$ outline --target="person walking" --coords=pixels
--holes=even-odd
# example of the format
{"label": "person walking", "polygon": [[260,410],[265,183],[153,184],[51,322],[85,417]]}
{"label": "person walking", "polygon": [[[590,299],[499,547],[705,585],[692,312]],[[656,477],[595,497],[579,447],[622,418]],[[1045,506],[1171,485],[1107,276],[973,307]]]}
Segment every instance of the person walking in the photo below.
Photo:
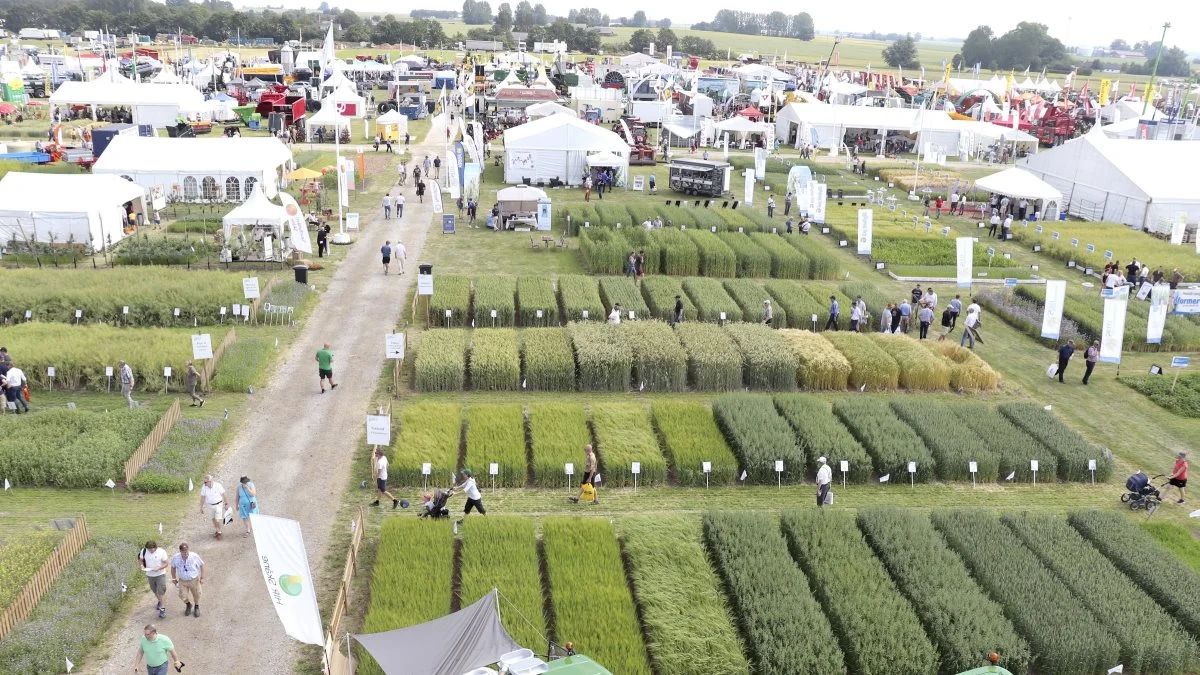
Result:
{"label": "person walking", "polygon": [[202,586],[205,573],[205,563],[198,554],[191,553],[189,544],[182,541],[179,545],[179,552],[171,558],[170,569],[172,584],[176,586],[180,599],[185,602],[185,616],[191,615],[198,619],[200,615],[200,605]]}
{"label": "person walking", "polygon": [[330,232],[329,225],[318,226],[317,231],[318,257],[323,258],[328,251],[328,236]]}
{"label": "person walking", "polygon": [[385,497],[392,500],[393,509],[397,508],[399,501],[387,488],[389,462],[382,447],[377,447],[373,454],[373,458],[372,471],[375,482],[377,495],[376,500],[369,505],[374,506],[380,506],[380,497]]}
{"label": "person walking", "polygon": [[186,381],[192,402],[189,407],[204,407],[205,399],[199,395],[200,376],[192,361],[186,361]]}
{"label": "person walking", "polygon": [[7,362],[8,370],[3,374],[4,384],[4,394],[9,406],[15,413],[19,414],[23,411],[18,409],[18,405],[25,413],[29,413],[29,407],[23,395],[23,389],[27,381],[25,374],[10,358]]}
{"label": "person walking", "polygon": [[817,461],[819,467],[816,476],[816,481],[817,487],[816,498],[817,506],[823,509],[829,494],[832,475],[831,469],[828,465],[826,457],[820,456]]}
{"label": "person walking", "polygon": [[392,202],[390,194],[385,192],[382,198],[382,205],[384,217],[385,221],[390,219],[392,206]]}
{"label": "person walking", "polygon": [[929,328],[932,322],[934,314],[932,309],[927,304],[922,304],[921,308],[918,313],[918,317],[920,325],[919,332],[919,339],[923,340],[927,339]]}
{"label": "person walking", "polygon": [[621,322],[621,306],[619,303],[615,303],[612,307],[607,319],[607,323],[611,325],[619,325]]}
{"label": "person walking", "polygon": [[859,325],[863,317],[863,307],[866,306],[862,303],[861,296],[857,296],[851,305],[850,324],[849,330],[852,332],[859,332]]}
{"label": "person walking", "polygon": [[880,320],[880,331],[886,334],[892,332],[892,327],[893,311],[894,307],[893,303],[888,303],[885,308],[881,313]]}
{"label": "person walking", "polygon": [[398,267],[399,274],[403,275],[405,271],[405,263],[407,256],[407,250],[403,243],[398,240],[393,247],[393,257]]}
{"label": "person walking", "polygon": [[[584,446],[585,458],[584,471],[580,486],[580,491],[577,496],[569,498],[573,503],[578,503],[583,494],[585,485],[591,485],[594,493],[595,487],[594,481],[598,465],[597,459],[592,445],[588,444]],[[598,504],[598,494],[593,499],[593,504]]]}
{"label": "person walking", "polygon": [[1001,221],[999,213],[997,210],[993,209],[988,230],[988,237],[996,237]]}
{"label": "person walking", "polygon": [[329,381],[331,390],[336,389],[337,385],[333,379],[333,372],[332,368],[333,356],[330,343],[324,343],[323,348],[316,353],[315,359],[318,364],[318,368],[320,388],[320,393],[324,394],[325,390],[324,384],[326,379]]}
{"label": "person walking", "polygon": [[1188,472],[1188,463],[1186,459],[1186,453],[1181,451],[1177,453],[1177,457],[1172,471],[1169,477],[1168,485],[1163,491],[1162,496],[1166,500],[1167,492],[1171,487],[1176,488],[1179,494],[1178,504],[1185,504],[1185,489],[1187,484]]}
{"label": "person walking", "polygon": [[964,323],[964,332],[960,342],[960,347],[969,342],[969,348],[973,350],[974,348],[977,335],[976,331],[979,323],[981,308],[977,303],[973,302],[968,306],[966,317]]}
{"label": "person walking", "polygon": [[214,537],[218,539],[222,536],[222,529],[225,507],[225,490],[222,484],[214,480],[211,474],[205,476],[200,492],[200,503],[201,515],[209,515],[214,527]]}
{"label": "person walking", "polygon": [[790,215],[790,210],[792,206],[793,196],[792,192],[788,191],[785,196],[785,200],[784,215],[785,217]]}
{"label": "person walking", "polygon": [[944,203],[943,197],[939,194],[935,200],[935,219],[940,219]]}
{"label": "person walking", "polygon": [[773,308],[770,300],[763,300],[763,311],[764,319],[763,323],[768,326],[771,326],[773,321]]}
{"label": "person walking", "polygon": [[1100,341],[1095,339],[1085,352],[1085,374],[1082,380],[1083,385],[1087,385],[1095,366],[1099,359],[1100,347]]}
{"label": "person walking", "polygon": [[167,635],[158,634],[155,624],[146,624],[143,630],[143,635],[140,640],[133,667],[134,672],[140,672],[143,661],[145,662],[147,675],[167,675],[169,666],[174,667],[177,671],[181,671],[184,665],[179,656],[172,641]]}
{"label": "person walking", "polygon": [[394,200],[395,215],[398,220],[403,217],[405,198],[402,194],[397,194]]}
{"label": "person walking", "polygon": [[1064,382],[1064,375],[1069,362],[1075,351],[1074,340],[1070,340],[1059,349],[1058,354],[1057,376],[1060,383]]}
{"label": "person walking", "polygon": [[900,332],[901,314],[899,305],[893,303],[889,304],[891,317],[890,322],[890,332],[895,334]]}
{"label": "person walking", "polygon": [[915,306],[919,306],[921,302],[923,292],[918,282],[910,292],[912,300],[912,304]]}
{"label": "person walking", "polygon": [[962,303],[960,294],[956,294],[949,304],[949,309],[951,313],[951,327],[955,328],[962,309]]}
{"label": "person walking", "polygon": [[906,334],[910,332],[912,308],[908,299],[904,298],[899,306],[899,321],[895,330]]}
{"label": "person walking", "polygon": [[385,275],[388,275],[390,271],[390,266],[392,253],[392,249],[390,240],[386,240],[385,243],[380,250]]}
{"label": "person walking", "polygon": [[166,551],[159,547],[155,541],[149,539],[141,551],[138,558],[142,570],[147,578],[150,589],[156,597],[156,608],[159,618],[165,618],[166,573],[170,563]]}
{"label": "person walking", "polygon": [[255,485],[248,476],[242,476],[239,481],[238,494],[238,512],[245,529],[243,536],[248,537],[251,533],[251,527],[249,519],[251,514],[256,514],[260,512]]}
{"label": "person walking", "polygon": [[124,360],[119,360],[119,375],[121,383],[122,393],[126,401],[129,408],[134,408],[136,404],[132,397],[132,393],[135,387],[136,381],[132,369]]}
{"label": "person walking", "polygon": [[684,316],[684,304],[681,295],[675,295],[675,301],[673,317],[673,324],[677,325],[683,322]]}
{"label": "person walking", "polygon": [[465,467],[461,473],[464,478],[463,482],[454,489],[464,492],[466,496],[466,501],[463,519],[474,509],[478,511],[481,515],[486,515],[486,511],[483,504],[481,495],[471,469]]}
{"label": "person walking", "polygon": [[[433,162],[434,174],[434,178],[440,180],[440,168],[442,163],[440,156],[434,158]],[[449,129],[447,129],[448,135],[449,133]]]}
{"label": "person walking", "polygon": [[769,218],[773,218],[774,213],[776,206],[773,196],[769,196],[766,205]]}
{"label": "person walking", "polygon": [[825,326],[825,330],[839,330],[838,323],[838,319],[840,311],[837,297],[830,295],[830,303],[829,316]]}

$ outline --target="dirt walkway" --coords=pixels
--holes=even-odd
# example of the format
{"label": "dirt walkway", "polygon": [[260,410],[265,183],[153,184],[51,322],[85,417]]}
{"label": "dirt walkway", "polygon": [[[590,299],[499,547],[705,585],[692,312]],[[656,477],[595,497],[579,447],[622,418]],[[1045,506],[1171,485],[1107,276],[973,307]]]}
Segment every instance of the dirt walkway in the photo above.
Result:
{"label": "dirt walkway", "polygon": [[[347,525],[332,522],[350,473],[353,455],[364,434],[365,414],[384,365],[383,336],[397,324],[433,216],[429,199],[420,204],[409,182],[404,220],[384,222],[377,206],[365,208],[363,230],[292,347],[282,356],[270,385],[255,393],[238,430],[217,462],[214,473],[234,499],[239,476],[248,475],[255,481],[263,512],[300,521],[310,562],[318,577],[329,536],[349,536]],[[169,588],[167,618],[158,620],[149,592],[106,643],[106,661],[85,671],[104,674],[129,673],[143,624],[154,622],[173,640],[190,675],[292,673],[299,651],[296,643],[285,635],[264,587],[252,539],[242,537],[240,520],[235,522],[221,541],[214,541],[210,523],[199,514],[197,492],[191,495],[196,504],[178,530],[207,564],[201,618],[183,617],[183,604]],[[378,253],[385,239],[402,240],[408,249],[408,270],[402,275],[383,276]],[[332,344],[337,390],[320,395],[314,355],[324,341]],[[414,157],[444,152],[444,128],[436,118],[427,145],[413,147]],[[177,541],[169,543],[171,554],[177,550]]]}

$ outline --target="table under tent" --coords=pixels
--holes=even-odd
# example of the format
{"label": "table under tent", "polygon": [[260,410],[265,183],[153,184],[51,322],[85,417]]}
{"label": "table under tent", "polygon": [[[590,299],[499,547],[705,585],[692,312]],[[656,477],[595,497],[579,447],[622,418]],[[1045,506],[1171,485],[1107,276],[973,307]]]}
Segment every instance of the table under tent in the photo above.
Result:
{"label": "table under tent", "polygon": [[245,261],[262,262],[260,261],[281,262],[291,255],[291,248],[286,236],[285,229],[289,219],[284,207],[273,203],[264,195],[260,185],[255,185],[251,194],[246,201],[231,211],[222,219],[224,243],[220,256],[220,262]]}
{"label": "table under tent", "polygon": [[514,229],[519,226],[526,226],[540,230],[538,215],[540,202],[550,202],[546,192],[536,187],[525,185],[516,185],[497,191],[500,223],[496,226],[500,229]]}

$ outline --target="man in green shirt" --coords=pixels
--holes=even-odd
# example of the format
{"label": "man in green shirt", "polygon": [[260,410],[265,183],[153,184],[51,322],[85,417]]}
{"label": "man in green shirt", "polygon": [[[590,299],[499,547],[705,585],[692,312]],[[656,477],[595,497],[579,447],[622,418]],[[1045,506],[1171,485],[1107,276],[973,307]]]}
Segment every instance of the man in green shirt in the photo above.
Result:
{"label": "man in green shirt", "polygon": [[336,389],[337,385],[334,381],[332,368],[333,356],[330,343],[324,343],[323,348],[316,353],[315,359],[318,363],[319,373],[319,379],[322,395],[325,391],[324,382],[328,379],[332,389]]}
{"label": "man in green shirt", "polygon": [[180,660],[171,639],[167,636],[158,634],[155,624],[147,624],[144,628],[133,668],[134,672],[139,672],[144,658],[148,675],[167,675],[169,666],[174,666],[178,672],[184,665]]}

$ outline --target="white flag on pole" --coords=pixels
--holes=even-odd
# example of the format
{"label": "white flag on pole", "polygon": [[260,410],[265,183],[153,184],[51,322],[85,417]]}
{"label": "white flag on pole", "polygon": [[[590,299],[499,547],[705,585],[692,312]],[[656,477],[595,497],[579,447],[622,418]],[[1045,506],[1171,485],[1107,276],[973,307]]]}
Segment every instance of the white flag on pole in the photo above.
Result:
{"label": "white flag on pole", "polygon": [[5,478],[4,483],[4,491],[9,491],[11,488],[11,484],[9,480],[10,479]]}
{"label": "white flag on pole", "polygon": [[883,483],[885,482],[889,482],[890,478],[890,473],[884,475],[879,478],[879,482]]}
{"label": "white flag on pole", "polygon": [[194,484],[191,478],[189,478],[188,491],[190,492],[194,491]]}
{"label": "white flag on pole", "polygon": [[1052,339],[1060,338],[1061,327],[1066,291],[1066,280],[1047,280],[1045,284],[1045,297],[1043,321],[1041,331],[1041,337]]}
{"label": "white flag on pole", "polygon": [[1120,363],[1128,302],[1127,292],[1122,296],[1105,299],[1099,360],[1106,363]]}
{"label": "white flag on pole", "polygon": [[747,471],[743,470],[740,477],[739,481],[745,481],[747,478]]}
{"label": "white flag on pole", "polygon": [[73,669],[76,665],[68,658],[65,659],[66,668],[67,674],[72,673]]}
{"label": "white flag on pole", "polygon": [[1123,673],[1123,664],[1119,664],[1116,666],[1110,669],[1106,672],[1109,674],[1119,673]]}
{"label": "white flag on pole", "polygon": [[270,599],[288,635],[304,644],[324,645],[323,629],[315,595],[315,587],[299,523],[293,520],[259,514],[251,514],[250,519],[259,561]]}
{"label": "white flag on pole", "polygon": [[108,479],[104,485],[104,486],[109,488],[111,489],[115,488],[115,484],[113,480],[112,479]]}
{"label": "white flag on pole", "polygon": [[1016,473],[1017,472],[1013,471],[1007,476],[1005,480],[1007,481],[1011,481],[1015,479]]}

